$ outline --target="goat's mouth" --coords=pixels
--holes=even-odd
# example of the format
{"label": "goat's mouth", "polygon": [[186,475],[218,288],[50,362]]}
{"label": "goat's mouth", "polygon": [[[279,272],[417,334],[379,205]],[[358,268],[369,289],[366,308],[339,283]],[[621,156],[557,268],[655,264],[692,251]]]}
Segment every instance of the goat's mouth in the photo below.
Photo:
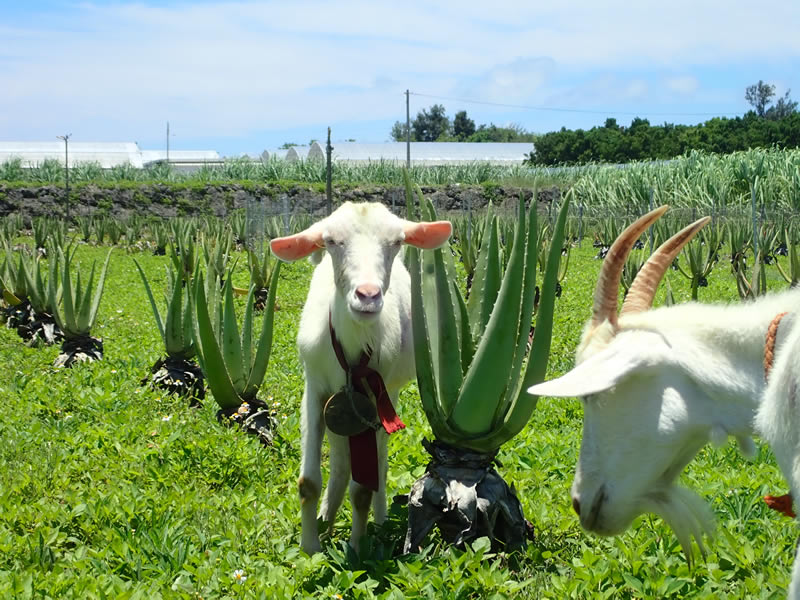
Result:
{"label": "goat's mouth", "polygon": [[382,306],[357,306],[349,305],[349,309],[352,315],[361,320],[369,320],[376,319],[381,312]]}

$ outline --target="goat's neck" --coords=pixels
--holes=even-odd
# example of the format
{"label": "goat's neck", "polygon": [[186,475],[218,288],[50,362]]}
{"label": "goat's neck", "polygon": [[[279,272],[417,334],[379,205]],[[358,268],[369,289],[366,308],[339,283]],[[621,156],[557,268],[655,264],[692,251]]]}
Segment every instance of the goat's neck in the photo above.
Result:
{"label": "goat's neck", "polygon": [[[708,409],[712,427],[711,437],[719,439],[723,433],[742,437],[751,435],[753,431],[753,417],[762,400],[767,382],[764,367],[765,341],[768,328],[775,317],[774,313],[762,311],[752,311],[750,321],[740,321],[735,328],[723,322],[718,325],[712,322],[699,326],[693,336],[696,343],[686,344],[680,359],[696,384],[705,392],[705,401],[710,403]],[[788,325],[779,329],[775,347],[777,352],[789,329]]]}
{"label": "goat's neck", "polygon": [[[763,397],[766,384],[764,365],[765,338],[770,324],[778,313],[788,310],[797,303],[798,295],[778,294],[755,303],[723,307],[691,304],[659,309],[632,316],[620,322],[623,328],[658,330],[674,350],[676,358],[682,369],[702,392],[693,402],[703,403],[694,407],[704,415],[703,421],[711,427],[711,437],[719,439],[721,433],[744,437],[752,435],[754,415]],[[775,351],[779,352],[791,326],[792,316],[788,315],[782,322],[778,330]]]}

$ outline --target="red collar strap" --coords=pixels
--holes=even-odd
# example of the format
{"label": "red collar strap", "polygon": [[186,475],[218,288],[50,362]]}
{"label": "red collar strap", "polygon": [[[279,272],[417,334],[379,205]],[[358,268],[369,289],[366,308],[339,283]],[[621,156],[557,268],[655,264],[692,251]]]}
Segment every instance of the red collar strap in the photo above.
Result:
{"label": "red collar strap", "polygon": [[[773,364],[775,347],[778,328],[782,318],[788,313],[784,312],[778,314],[771,322],[768,329],[765,341],[764,368],[764,372],[765,380],[767,380]],[[768,507],[786,516],[794,518],[796,516],[793,510],[793,500],[791,494],[787,494],[777,497],[768,495],[763,498]]]}
{"label": "red collar strap", "polygon": [[[362,352],[358,364],[352,367],[348,364],[342,347],[335,333],[329,312],[329,328],[332,345],[338,361],[344,371],[349,371],[353,387],[358,392],[367,395],[367,386],[376,400],[378,415],[382,425],[387,434],[392,434],[406,427],[395,411],[380,373],[368,366],[371,356],[371,350]],[[375,431],[370,428],[361,433],[349,437],[351,469],[352,479],[374,491],[378,490],[378,468],[377,445]]]}

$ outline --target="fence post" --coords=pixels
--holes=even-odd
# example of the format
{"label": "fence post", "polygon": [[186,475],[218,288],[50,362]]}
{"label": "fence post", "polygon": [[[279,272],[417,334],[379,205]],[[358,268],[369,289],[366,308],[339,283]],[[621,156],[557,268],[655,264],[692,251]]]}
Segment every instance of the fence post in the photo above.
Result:
{"label": "fence post", "polygon": [[582,245],[583,227],[583,204],[584,203],[580,202],[578,208],[578,216],[579,220],[578,231],[578,245],[579,249]]}
{"label": "fence post", "polygon": [[282,198],[283,210],[284,235],[290,235],[289,214],[289,200],[287,194],[283,194]]}

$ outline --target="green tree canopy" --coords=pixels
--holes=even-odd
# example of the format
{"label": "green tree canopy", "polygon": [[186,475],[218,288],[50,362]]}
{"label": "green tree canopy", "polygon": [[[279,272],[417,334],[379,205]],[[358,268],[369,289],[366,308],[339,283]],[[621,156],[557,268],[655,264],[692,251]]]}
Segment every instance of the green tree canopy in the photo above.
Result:
{"label": "green tree canopy", "polygon": [[463,109],[455,114],[453,122],[453,134],[460,142],[465,140],[475,133],[476,129],[475,122],[467,116],[467,112]]}

